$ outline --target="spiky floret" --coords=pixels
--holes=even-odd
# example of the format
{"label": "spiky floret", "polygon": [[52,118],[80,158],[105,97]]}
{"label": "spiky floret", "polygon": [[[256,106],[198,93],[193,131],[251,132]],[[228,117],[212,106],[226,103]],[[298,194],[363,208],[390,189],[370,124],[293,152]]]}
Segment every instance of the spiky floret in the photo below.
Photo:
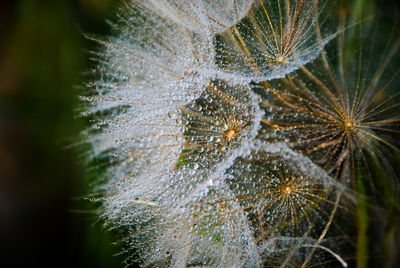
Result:
{"label": "spiky floret", "polygon": [[[351,203],[346,200],[344,192],[332,185],[321,176],[317,176],[309,170],[305,171],[296,166],[296,162],[286,160],[279,154],[272,154],[262,150],[255,150],[249,156],[237,158],[232,166],[227,170],[223,180],[231,192],[230,196],[214,200],[214,204],[223,205],[228,202],[234,201],[238,203],[242,212],[247,217],[254,242],[257,246],[259,254],[263,256],[263,263],[268,264],[273,256],[284,251],[290,252],[282,261],[290,262],[294,255],[300,254],[300,249],[308,248],[302,253],[305,260],[304,265],[311,260],[317,248],[326,248],[328,253],[336,257],[328,247],[335,246],[324,241],[331,236],[332,229],[336,230],[342,240],[346,240],[345,231],[338,227],[333,220],[337,213],[349,216]],[[297,246],[295,250],[291,249],[293,240]]]}
{"label": "spiky floret", "polygon": [[[264,241],[273,235],[282,234],[283,230],[290,229],[293,233],[297,232],[303,222],[312,225],[315,220],[315,213],[322,207],[321,202],[325,201],[330,202],[326,198],[328,190],[324,185],[324,181],[301,173],[296,167],[291,166],[284,160],[278,156],[261,152],[250,155],[250,157],[237,159],[234,165],[228,170],[226,180],[231,189],[234,194],[234,199],[239,201],[247,212],[252,221],[258,237],[257,241]],[[321,217],[316,220],[321,221]]]}
{"label": "spiky floret", "polygon": [[219,33],[236,24],[240,19],[246,15],[254,0],[145,0],[140,3],[148,8],[156,10],[161,14],[166,17],[188,29],[195,32],[212,36],[213,35]]}
{"label": "spiky floret", "polygon": [[243,140],[250,138],[252,131],[254,132],[255,124],[254,120],[257,107],[257,100],[247,87],[237,85],[232,86],[222,81],[213,81],[205,86],[206,89],[199,99],[181,109],[182,115],[182,122],[185,127],[185,137],[186,141],[184,149],[181,156],[181,163],[192,163],[209,169],[211,163],[222,161],[225,155],[236,148],[241,145]]}
{"label": "spiky floret", "polygon": [[216,40],[217,54],[217,62],[222,69],[248,79],[259,81],[282,77],[286,74],[296,69],[317,57],[319,52],[324,45],[334,37],[335,30],[329,31],[329,20],[327,8],[335,1],[303,0],[297,0],[293,1],[285,0],[272,1],[258,0],[246,17],[238,24],[233,26],[218,36]]}
{"label": "spiky floret", "polygon": [[[263,84],[265,97],[262,105],[268,113],[263,121],[265,128],[265,133],[270,139],[287,141],[292,148],[308,154],[322,166],[331,171],[335,170],[336,174],[346,166],[351,168],[347,174],[354,173],[354,166],[363,156],[362,152],[368,152],[377,156],[385,165],[388,156],[387,151],[400,151],[395,136],[399,134],[400,120],[398,109],[400,102],[398,87],[399,85],[397,61],[400,42],[392,32],[384,47],[377,44],[376,39],[380,38],[375,30],[369,30],[370,26],[368,22],[362,22],[352,28],[345,30],[343,24],[337,43],[330,44],[322,52],[318,60],[308,65],[302,67],[294,74],[287,75],[286,78]],[[354,39],[358,40],[355,45]]]}

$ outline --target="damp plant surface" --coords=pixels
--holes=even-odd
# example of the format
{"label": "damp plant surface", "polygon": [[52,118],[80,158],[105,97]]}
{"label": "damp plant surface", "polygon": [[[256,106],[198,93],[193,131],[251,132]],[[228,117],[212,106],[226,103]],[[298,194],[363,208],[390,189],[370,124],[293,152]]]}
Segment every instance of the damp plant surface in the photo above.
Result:
{"label": "damp plant surface", "polygon": [[97,204],[96,213],[106,229],[113,230],[125,260],[124,266],[142,267],[397,267],[400,216],[399,181],[400,147],[400,38],[396,21],[382,15],[373,1],[265,0],[123,0],[116,19],[109,23],[116,35],[106,37],[87,35],[100,46],[93,53],[94,66],[82,97],[81,116],[88,118],[89,126],[82,134],[82,142],[90,145],[86,156],[88,168],[98,171],[98,178],[87,198]]}

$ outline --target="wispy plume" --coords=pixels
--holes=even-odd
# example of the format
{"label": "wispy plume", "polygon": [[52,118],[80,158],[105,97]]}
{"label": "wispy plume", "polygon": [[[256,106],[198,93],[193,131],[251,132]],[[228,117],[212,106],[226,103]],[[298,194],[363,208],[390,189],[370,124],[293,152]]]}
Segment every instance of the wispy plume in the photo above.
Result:
{"label": "wispy plume", "polygon": [[323,46],[335,37],[336,30],[331,22],[333,16],[329,12],[330,7],[334,4],[334,1],[323,1],[315,0],[307,1],[303,0],[289,1],[285,0],[271,1],[257,0],[253,7],[241,22],[218,35],[216,40],[217,54],[216,58],[220,67],[230,73],[255,81],[263,81],[281,77],[316,58]]}
{"label": "wispy plume", "polygon": [[126,265],[138,264],[144,267],[275,267],[308,266],[346,267],[366,258],[366,253],[358,248],[365,239],[367,218],[366,191],[368,183],[388,186],[367,188],[372,193],[391,190],[390,209],[396,210],[397,176],[395,164],[399,146],[396,136],[399,132],[398,52],[400,43],[393,31],[383,43],[378,28],[370,27],[375,20],[359,20],[351,25],[342,15],[344,7],[335,1],[301,0],[256,1],[232,0],[207,1],[173,0],[133,0],[124,2],[116,22],[109,25],[118,33],[116,37],[87,36],[101,45],[99,50],[91,53],[97,66],[91,71],[94,77],[86,86],[87,91],[82,97],[82,115],[90,119],[90,126],[82,134],[82,140],[90,145],[89,158],[102,173],[90,199],[99,202],[99,215],[109,229],[121,229]]}
{"label": "wispy plume", "polygon": [[197,33],[212,35],[219,33],[238,23],[248,12],[254,1],[255,0],[201,0],[197,1],[185,0],[144,0],[140,3],[150,9],[155,10],[160,14],[166,17],[188,29]]}

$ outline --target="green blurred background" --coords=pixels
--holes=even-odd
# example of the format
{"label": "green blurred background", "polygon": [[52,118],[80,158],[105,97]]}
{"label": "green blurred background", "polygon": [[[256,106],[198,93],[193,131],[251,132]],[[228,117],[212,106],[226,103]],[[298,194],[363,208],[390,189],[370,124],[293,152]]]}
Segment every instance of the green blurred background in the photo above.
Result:
{"label": "green blurred background", "polygon": [[108,0],[33,0],[13,1],[2,1],[0,8],[0,139],[0,267],[121,267],[121,258],[111,256],[118,252],[118,247],[114,247],[109,233],[103,231],[100,223],[95,224],[96,218],[90,212],[91,207],[78,198],[89,192],[88,184],[93,178],[84,171],[82,162],[76,150],[65,148],[72,142],[84,125],[80,120],[74,119],[79,89],[86,77],[84,73],[90,66],[88,50],[96,48],[96,44],[85,39],[83,33],[107,34],[109,30],[105,22],[107,18],[112,19],[116,10],[116,1]]}
{"label": "green blurred background", "polygon": [[[90,213],[90,204],[78,198],[89,192],[89,184],[95,176],[85,171],[77,150],[65,148],[73,142],[80,130],[85,127],[83,121],[73,118],[77,115],[74,111],[78,103],[76,97],[85,78],[84,72],[90,68],[89,55],[87,51],[96,48],[96,44],[84,38],[83,33],[109,34],[109,29],[104,20],[114,18],[118,1],[108,0],[11,0],[2,2],[0,9],[0,187],[0,267],[121,267],[122,258],[111,256],[119,251],[118,246],[113,246],[111,234],[102,230],[101,223],[96,223],[96,217]],[[397,8],[396,0],[378,1],[383,10]]]}

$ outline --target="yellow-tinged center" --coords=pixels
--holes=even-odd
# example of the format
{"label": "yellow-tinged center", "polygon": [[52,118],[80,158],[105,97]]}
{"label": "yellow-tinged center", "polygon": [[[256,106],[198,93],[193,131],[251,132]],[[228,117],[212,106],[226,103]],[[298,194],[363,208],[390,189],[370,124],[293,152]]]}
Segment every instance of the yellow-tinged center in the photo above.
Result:
{"label": "yellow-tinged center", "polygon": [[277,63],[283,63],[284,61],[284,57],[281,55],[277,57],[276,60]]}
{"label": "yellow-tinged center", "polygon": [[224,138],[229,141],[233,140],[237,135],[238,133],[233,129],[229,129],[225,131],[223,135]]}
{"label": "yellow-tinged center", "polygon": [[290,186],[286,186],[284,190],[286,194],[289,194],[287,195],[291,194],[292,190],[292,188]]}
{"label": "yellow-tinged center", "polygon": [[347,118],[343,121],[343,127],[346,133],[347,132],[352,132],[356,126],[356,123],[354,119],[349,117]]}

